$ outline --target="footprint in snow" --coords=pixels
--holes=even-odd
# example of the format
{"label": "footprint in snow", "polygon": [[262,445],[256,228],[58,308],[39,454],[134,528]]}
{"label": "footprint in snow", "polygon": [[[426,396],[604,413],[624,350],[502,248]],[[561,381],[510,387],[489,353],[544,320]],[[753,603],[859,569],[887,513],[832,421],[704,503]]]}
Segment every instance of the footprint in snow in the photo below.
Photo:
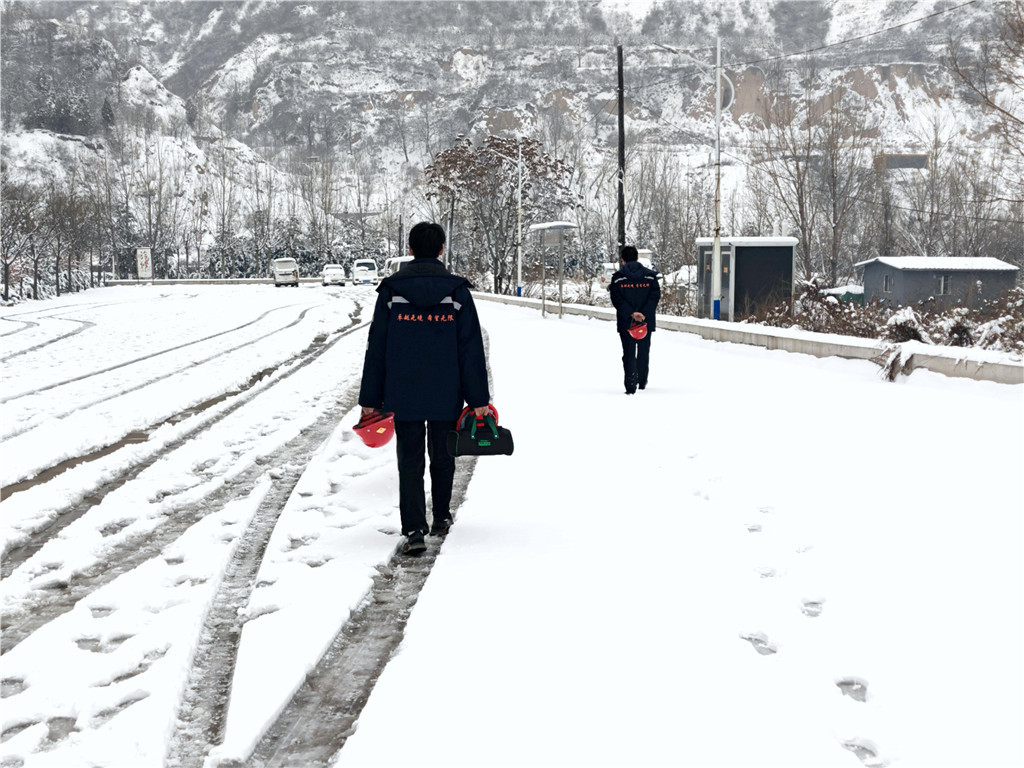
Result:
{"label": "footprint in snow", "polygon": [[886,762],[880,757],[878,747],[870,741],[865,739],[856,738],[842,743],[842,746],[846,749],[853,752],[860,759],[863,764],[869,768],[884,768]]}
{"label": "footprint in snow", "polygon": [[823,610],[823,603],[826,602],[822,599],[813,600],[809,599],[804,599],[802,602],[801,612],[805,615],[812,618],[820,616]]}
{"label": "footprint in snow", "polygon": [[850,697],[859,702],[866,702],[868,685],[867,681],[856,677],[848,677],[836,680],[836,684],[844,695]]}
{"label": "footprint in snow", "polygon": [[0,683],[0,698],[7,698],[18,694],[27,689],[27,686],[22,678],[4,678]]}
{"label": "footprint in snow", "polygon": [[751,633],[740,635],[741,639],[748,641],[760,655],[770,655],[774,654],[778,651],[778,647],[773,643],[762,633]]}

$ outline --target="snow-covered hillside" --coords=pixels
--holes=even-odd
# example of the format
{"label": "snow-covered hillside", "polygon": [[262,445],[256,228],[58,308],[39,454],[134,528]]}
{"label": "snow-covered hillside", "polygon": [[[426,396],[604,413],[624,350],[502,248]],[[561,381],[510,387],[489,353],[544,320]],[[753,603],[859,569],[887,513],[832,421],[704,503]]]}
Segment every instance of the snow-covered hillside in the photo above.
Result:
{"label": "snow-covered hillside", "polygon": [[[856,279],[853,264],[870,254],[999,255],[1016,236],[1017,214],[997,195],[992,188],[1022,174],[999,142],[995,114],[970,102],[942,62],[951,31],[964,34],[972,47],[997,31],[999,4],[824,0],[812,2],[642,3],[538,1],[534,2],[102,3],[16,2],[5,6],[4,70],[29,83],[5,94],[4,178],[38,186],[69,175],[70,153],[57,151],[56,125],[88,125],[87,143],[126,152],[115,160],[126,217],[112,193],[105,202],[108,236],[92,249],[129,271],[135,246],[156,248],[164,274],[196,274],[196,260],[203,257],[203,274],[256,274],[276,252],[298,257],[306,275],[330,261],[392,256],[410,218],[455,219],[469,251],[483,251],[480,231],[498,229],[502,242],[512,242],[510,208],[488,221],[477,220],[465,201],[441,200],[426,182],[424,169],[463,135],[479,144],[486,136],[529,137],[572,170],[567,185],[580,231],[571,267],[585,277],[616,248],[616,42],[623,44],[627,157],[626,238],[652,250],[666,272],[693,262],[695,238],[711,232],[715,135],[713,39],[721,34],[725,75],[736,85],[735,103],[722,115],[723,227],[725,234],[796,234],[800,240],[799,267],[805,278],[820,272],[839,284]],[[830,140],[833,157],[849,150],[846,177],[868,177],[884,155],[928,155],[927,173],[892,174],[842,190],[850,209],[837,215],[823,178],[806,185],[787,176],[820,173]],[[788,146],[785,136],[810,118],[816,130],[806,146]],[[154,156],[172,164],[171,180],[158,169],[136,170]],[[818,197],[795,202],[793,184]],[[530,225],[532,194],[528,177],[524,205]],[[780,167],[796,157],[805,170]],[[52,68],[41,51],[54,50]],[[490,280],[482,266],[474,278]]]}

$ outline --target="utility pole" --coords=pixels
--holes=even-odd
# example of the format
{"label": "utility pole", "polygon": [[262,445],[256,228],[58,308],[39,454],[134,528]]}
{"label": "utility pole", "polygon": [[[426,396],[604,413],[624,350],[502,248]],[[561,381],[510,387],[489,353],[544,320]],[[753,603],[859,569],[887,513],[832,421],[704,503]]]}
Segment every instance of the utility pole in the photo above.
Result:
{"label": "utility pole", "polygon": [[622,248],[625,244],[625,204],[624,187],[625,165],[624,104],[623,50],[621,43],[617,47],[618,81],[618,174],[617,197],[618,223],[618,244],[619,254],[615,254],[613,261],[617,261]]}
{"label": "utility pole", "polygon": [[455,193],[453,189],[451,197],[451,204],[449,216],[448,237],[448,246],[445,252],[447,255],[445,261],[446,267],[452,267],[454,257],[452,249],[454,242],[454,232],[455,200]]}
{"label": "utility pole", "polygon": [[720,320],[722,284],[721,244],[720,240],[721,222],[721,183],[720,138],[721,110],[722,99],[721,86],[721,51],[720,36],[716,44],[716,122],[715,161],[716,181],[715,204],[715,220],[713,246],[712,275],[712,317],[716,320]]}
{"label": "utility pole", "polygon": [[518,192],[517,215],[518,228],[517,233],[517,278],[516,297],[522,297],[522,234],[523,171],[522,148],[522,138],[520,137],[518,144]]}

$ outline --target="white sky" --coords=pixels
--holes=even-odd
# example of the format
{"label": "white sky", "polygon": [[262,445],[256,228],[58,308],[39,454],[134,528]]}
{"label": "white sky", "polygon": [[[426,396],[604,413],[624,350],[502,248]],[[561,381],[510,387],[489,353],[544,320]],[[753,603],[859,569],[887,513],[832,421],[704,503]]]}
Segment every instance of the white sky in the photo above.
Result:
{"label": "white sky", "polygon": [[[622,393],[619,341],[609,323],[480,302],[501,419],[517,439],[514,456],[480,459],[458,517],[413,612],[400,651],[388,665],[336,765],[525,765],[860,766],[847,743],[875,751],[867,765],[1002,766],[1022,763],[1022,613],[1024,408],[1021,387],[952,379],[922,371],[888,384],[871,363],[807,357],[711,342],[666,330],[654,333],[650,387],[630,398]],[[6,613],[31,605],[38,589],[102,561],[113,545],[217,496],[224,483],[271,460],[229,503],[216,505],[153,559],[114,580],[4,654],[2,728],[21,727],[0,744],[0,757],[30,766],[161,766],[199,629],[240,535],[283,471],[303,472],[276,525],[247,605],[225,741],[207,761],[245,757],[365,594],[376,571],[400,543],[393,448],[368,450],[352,435],[353,407],[305,467],[289,467],[279,448],[317,420],[359,375],[366,332],[357,331],[287,379],[275,373],[252,388],[250,400],[107,496],[0,584],[0,607]],[[0,310],[1,404],[4,484],[248,381],[324,334],[332,340],[360,299],[367,319],[372,290],[304,285],[297,290],[265,286],[113,288]],[[168,445],[194,422],[161,426],[147,441],[71,470],[42,488],[13,495],[0,504],[2,543],[17,543],[104,480]],[[223,331],[216,338],[22,399],[12,397]],[[52,744],[47,735],[55,718],[71,718],[78,730]],[[866,702],[843,695],[836,682],[849,677],[867,685]],[[194,418],[212,420],[231,400]]]}

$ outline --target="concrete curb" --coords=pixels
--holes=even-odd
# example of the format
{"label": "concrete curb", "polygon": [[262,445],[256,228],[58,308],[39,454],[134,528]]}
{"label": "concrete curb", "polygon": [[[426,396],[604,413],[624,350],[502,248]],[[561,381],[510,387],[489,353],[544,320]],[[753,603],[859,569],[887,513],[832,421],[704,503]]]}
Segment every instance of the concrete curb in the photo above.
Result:
{"label": "concrete curb", "polygon": [[[259,284],[274,284],[273,278],[227,278],[221,279],[217,278],[203,279],[153,279],[141,280],[135,279],[113,279],[106,281],[106,286],[166,285],[219,285],[240,284],[244,285]],[[299,283],[322,283],[321,277],[299,277]]]}
{"label": "concrete curb", "polygon": [[[886,355],[887,345],[880,341],[794,330],[673,316],[658,314],[657,329],[693,333],[712,341],[743,344],[813,356],[879,361]],[[905,344],[903,370],[908,373],[919,368],[952,377],[959,377],[1005,384],[1024,384],[1024,363],[998,362],[986,359],[992,355],[984,350],[944,347],[928,347],[918,344]],[[609,321],[615,320],[615,311],[610,308],[571,304],[562,304],[562,314],[586,316]],[[474,292],[475,299],[541,310],[541,300]],[[557,301],[547,301],[547,313],[557,316],[559,310]]]}

